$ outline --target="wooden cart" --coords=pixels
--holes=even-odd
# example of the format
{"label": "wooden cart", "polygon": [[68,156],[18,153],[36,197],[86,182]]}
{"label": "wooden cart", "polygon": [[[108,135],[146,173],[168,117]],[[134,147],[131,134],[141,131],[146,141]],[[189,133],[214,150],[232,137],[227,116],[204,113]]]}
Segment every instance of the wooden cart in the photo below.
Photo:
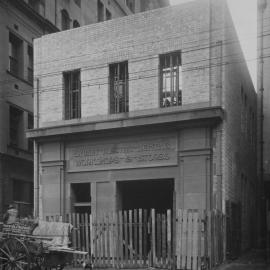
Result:
{"label": "wooden cart", "polygon": [[[45,234],[47,235],[33,235],[29,226],[19,222],[11,225],[3,225],[0,235],[0,270],[29,270],[40,269],[44,270],[51,269],[62,269],[67,265],[72,263],[74,253],[75,254],[86,255],[87,253],[70,248],[66,245],[62,245],[61,243],[55,244],[55,238],[59,236]],[[48,222],[47,226],[52,225]]]}

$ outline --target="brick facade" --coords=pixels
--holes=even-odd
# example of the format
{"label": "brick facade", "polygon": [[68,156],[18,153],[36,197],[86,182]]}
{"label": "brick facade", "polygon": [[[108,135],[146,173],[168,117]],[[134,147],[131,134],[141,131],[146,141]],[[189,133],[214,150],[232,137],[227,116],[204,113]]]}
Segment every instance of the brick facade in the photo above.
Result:
{"label": "brick facade", "polygon": [[[232,209],[238,209],[236,214],[240,217],[242,225],[238,234],[242,251],[252,246],[252,216],[254,212],[256,181],[256,96],[233,25],[228,9],[224,1],[212,1],[200,0],[172,7],[154,10],[64,32],[45,36],[35,41],[35,78],[39,81],[36,90],[36,129],[28,134],[39,142],[39,138],[44,137],[38,145],[45,155],[50,144],[46,142],[46,136],[54,136],[54,140],[59,142],[59,135],[67,140],[67,145],[63,145],[62,156],[55,158],[68,163],[65,153],[69,140],[75,141],[74,132],[86,140],[83,133],[87,133],[94,141],[98,139],[95,132],[106,138],[106,128],[108,124],[113,135],[123,139],[127,126],[132,125],[134,134],[142,132],[142,127],[149,127],[143,132],[150,133],[152,124],[159,123],[161,118],[174,113],[179,115],[175,118],[168,118],[168,123],[163,122],[163,126],[175,134],[179,143],[177,147],[179,154],[179,171],[174,172],[175,166],[170,174],[175,181],[177,207],[191,208],[218,209],[228,213],[228,221],[233,219]],[[182,106],[167,108],[160,108],[160,79],[159,75],[160,55],[174,51],[181,51],[183,84],[182,91]],[[129,82],[129,113],[109,115],[109,64],[128,60]],[[64,103],[63,72],[76,69],[81,69],[81,119],[64,120]],[[219,107],[224,113],[224,118],[217,122],[205,123],[205,118],[200,112],[206,108],[212,110]],[[89,173],[89,177],[105,177],[111,184],[118,179],[117,174],[110,170],[108,174]],[[41,215],[51,210],[40,197]],[[72,182],[74,175],[67,172],[62,181]],[[162,134],[162,124],[156,127],[158,133]],[[77,179],[84,179],[83,174],[76,173]],[[140,175],[140,170],[133,170],[134,175]],[[66,203],[69,210],[70,203],[68,198]],[[124,180],[123,176],[119,171],[119,178]],[[119,128],[119,134],[112,131]],[[52,150],[51,155],[52,162],[54,154]],[[187,112],[189,117],[183,118]]]}

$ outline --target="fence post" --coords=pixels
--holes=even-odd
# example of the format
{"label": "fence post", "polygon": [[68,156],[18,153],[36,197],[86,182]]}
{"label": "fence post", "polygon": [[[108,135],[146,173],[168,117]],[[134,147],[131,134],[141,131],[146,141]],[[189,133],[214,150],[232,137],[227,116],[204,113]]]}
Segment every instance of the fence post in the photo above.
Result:
{"label": "fence post", "polygon": [[156,245],[155,224],[155,209],[151,209],[151,232],[152,236],[151,234],[152,242],[151,240],[152,248],[152,256],[153,264],[157,263],[156,262],[156,247],[155,243]]}

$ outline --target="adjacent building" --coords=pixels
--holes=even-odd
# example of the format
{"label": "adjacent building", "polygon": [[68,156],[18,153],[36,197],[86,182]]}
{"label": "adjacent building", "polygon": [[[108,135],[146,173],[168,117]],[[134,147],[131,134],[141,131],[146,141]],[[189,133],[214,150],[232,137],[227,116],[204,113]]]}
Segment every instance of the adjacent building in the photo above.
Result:
{"label": "adjacent building", "polygon": [[33,139],[35,144],[34,166],[35,170],[35,213],[42,218],[51,215],[64,215],[71,212],[88,212],[97,217],[108,211],[155,208],[159,213],[169,209],[195,209],[218,210],[227,214],[227,250],[233,256],[253,245],[253,230],[255,225],[256,159],[256,95],[225,0],[198,0],[177,6],[162,8],[54,34],[47,35],[35,40],[34,61],[34,129],[28,131],[28,138]]}
{"label": "adjacent building", "polygon": [[43,0],[0,0],[0,72],[0,215],[10,203],[15,203],[19,208],[21,215],[31,214],[33,207],[33,143],[25,138],[25,129],[33,129],[33,40],[46,34],[77,27],[88,24],[128,15],[148,9],[156,8],[164,5],[168,5],[168,1],[132,1],[100,0],[96,1],[80,0],[59,1]]}
{"label": "adjacent building", "polygon": [[270,247],[270,174],[270,83],[269,72],[270,68],[269,51],[269,46],[270,40],[269,33],[270,27],[268,20],[270,13],[270,1],[266,0],[258,0],[258,70],[258,75],[257,79],[258,87],[258,170],[259,188],[258,192],[259,200],[259,206],[261,217],[259,220],[259,246],[265,246],[267,242],[268,249]]}

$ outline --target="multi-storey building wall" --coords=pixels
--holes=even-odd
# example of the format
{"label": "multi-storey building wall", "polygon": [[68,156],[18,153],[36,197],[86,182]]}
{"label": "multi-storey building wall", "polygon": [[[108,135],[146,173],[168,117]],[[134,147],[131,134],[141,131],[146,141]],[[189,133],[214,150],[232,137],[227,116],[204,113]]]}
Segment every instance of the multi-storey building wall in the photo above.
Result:
{"label": "multi-storey building wall", "polygon": [[25,130],[33,127],[33,39],[40,36],[45,33],[49,33],[57,31],[56,27],[48,21],[34,12],[24,3],[14,6],[13,1],[0,1],[0,59],[0,146],[0,215],[9,204],[15,202],[23,214],[31,214],[33,205],[33,143],[25,138]]}
{"label": "multi-storey building wall", "polygon": [[[270,62],[268,57],[269,53],[269,46],[270,40],[269,33],[270,27],[268,22],[270,13],[270,1],[266,0],[258,0],[258,41],[258,74],[257,78],[258,90],[258,170],[259,188],[258,192],[259,202],[258,207],[261,214],[259,221],[259,245],[264,247],[268,238],[267,246],[270,247],[270,218],[269,220],[270,214],[270,138],[269,140],[270,132],[270,80],[269,78]],[[267,220],[267,215],[269,216]]]}
{"label": "multi-storey building wall", "polygon": [[[251,234],[256,182],[256,143],[256,96],[226,3],[222,1],[212,1],[200,0],[172,7],[154,10],[43,37],[35,41],[35,128],[27,134],[35,140],[36,153],[35,160],[36,212],[41,216],[87,211],[98,217],[102,213],[107,211],[137,208],[154,208],[162,212],[166,208],[203,209],[216,209],[228,214],[228,246],[234,253],[252,246]],[[82,199],[77,196],[78,192],[86,196]],[[232,245],[236,242],[242,245]]]}
{"label": "multi-storey building wall", "polygon": [[[0,0],[0,59],[0,168],[0,215],[10,203],[15,203],[19,206],[21,214],[31,214],[33,206],[33,143],[25,138],[25,130],[33,127],[33,40],[43,35],[100,21],[108,20],[117,17],[125,16],[141,10],[142,9],[131,10],[132,1],[128,2],[122,1],[92,1],[84,0],[80,1],[76,0],[65,1],[25,0]],[[160,5],[169,3],[166,1],[159,1]],[[158,6],[154,6],[150,8],[155,8]]]}

